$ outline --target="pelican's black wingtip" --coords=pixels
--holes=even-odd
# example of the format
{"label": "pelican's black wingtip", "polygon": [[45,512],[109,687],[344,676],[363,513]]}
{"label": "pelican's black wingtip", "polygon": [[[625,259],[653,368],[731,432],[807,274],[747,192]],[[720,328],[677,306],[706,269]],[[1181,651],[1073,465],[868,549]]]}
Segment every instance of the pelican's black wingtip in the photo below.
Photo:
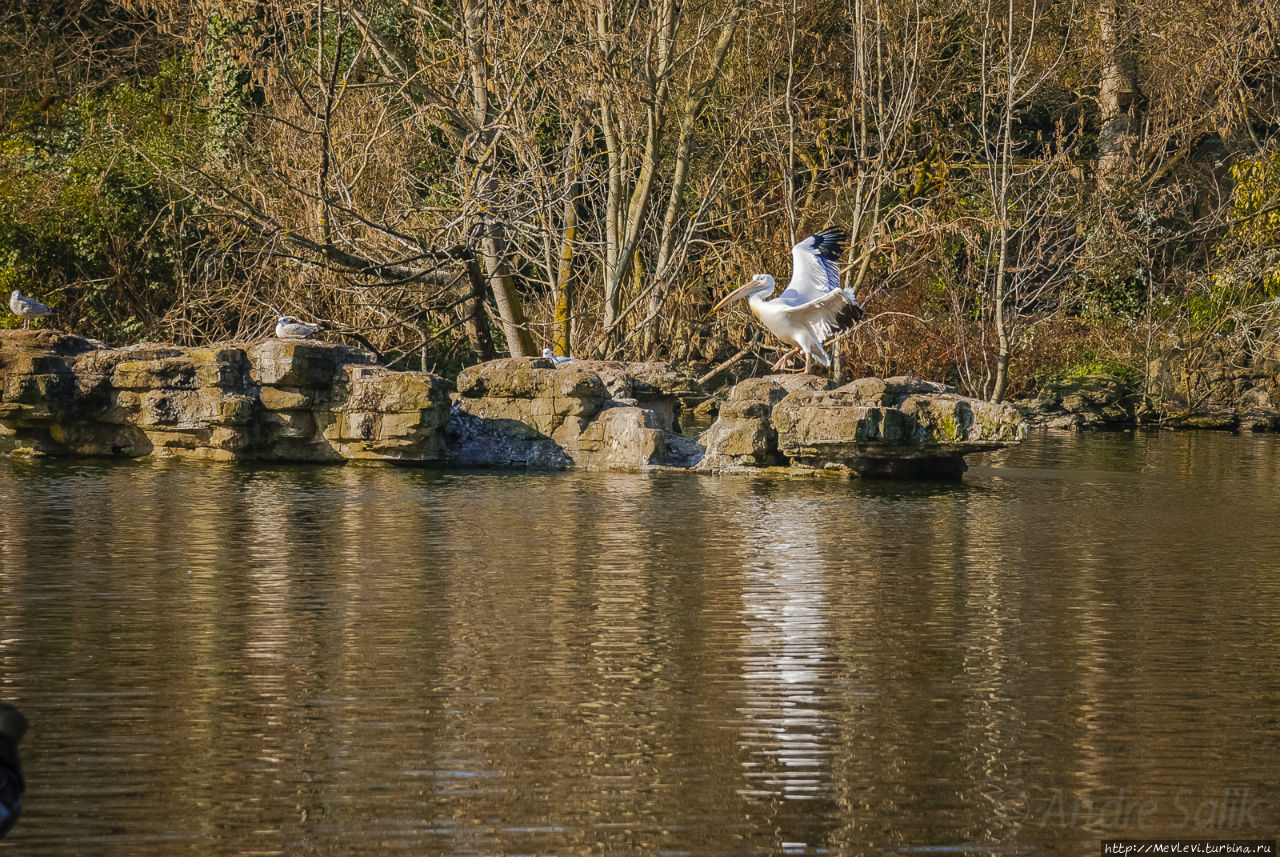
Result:
{"label": "pelican's black wingtip", "polygon": [[815,234],[811,238],[815,249],[820,258],[838,262],[847,248],[848,234],[838,227],[829,227]]}
{"label": "pelican's black wingtip", "polygon": [[864,309],[854,300],[850,300],[840,311],[837,315],[835,321],[835,329],[842,332],[851,329],[854,325],[862,320],[864,316]]}

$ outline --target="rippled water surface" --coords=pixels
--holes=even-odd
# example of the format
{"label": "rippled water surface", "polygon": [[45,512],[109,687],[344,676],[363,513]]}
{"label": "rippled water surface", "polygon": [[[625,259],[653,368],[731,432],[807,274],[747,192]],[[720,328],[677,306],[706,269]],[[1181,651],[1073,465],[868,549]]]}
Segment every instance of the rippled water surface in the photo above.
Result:
{"label": "rippled water surface", "polygon": [[419,470],[0,460],[0,695],[29,713],[27,812],[0,852],[39,857],[93,855],[645,854],[663,855],[1019,853],[1096,854],[1102,837],[1276,837],[1280,811],[1280,438],[1197,434],[1045,435],[978,463],[960,484],[900,484],[651,475],[437,473]]}

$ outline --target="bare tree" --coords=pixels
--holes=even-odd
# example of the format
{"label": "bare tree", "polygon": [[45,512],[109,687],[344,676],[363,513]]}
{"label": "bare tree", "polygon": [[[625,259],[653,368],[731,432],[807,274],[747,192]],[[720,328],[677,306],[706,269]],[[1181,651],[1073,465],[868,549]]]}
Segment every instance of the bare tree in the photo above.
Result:
{"label": "bare tree", "polygon": [[1064,158],[1054,156],[1053,141],[1046,141],[1037,156],[1020,160],[1013,127],[1026,103],[1056,69],[1070,44],[1066,37],[1059,39],[1047,62],[1036,64],[1037,38],[1045,16],[1034,0],[1021,17],[1015,15],[1015,0],[988,0],[981,44],[983,97],[975,126],[981,141],[986,187],[990,199],[991,221],[987,236],[982,277],[988,288],[983,312],[989,316],[995,338],[994,371],[989,370],[980,388],[990,401],[1001,401],[1008,386],[1009,364],[1018,344],[1016,336],[1021,307],[1031,299],[1044,297],[1056,284],[1067,267],[1073,248],[1061,178],[1067,167]]}

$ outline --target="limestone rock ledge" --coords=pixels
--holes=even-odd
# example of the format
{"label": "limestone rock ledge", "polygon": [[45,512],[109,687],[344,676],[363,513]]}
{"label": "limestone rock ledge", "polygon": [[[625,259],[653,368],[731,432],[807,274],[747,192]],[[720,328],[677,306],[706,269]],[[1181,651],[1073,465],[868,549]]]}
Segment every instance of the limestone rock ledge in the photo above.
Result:
{"label": "limestone rock ledge", "polygon": [[311,341],[270,340],[246,347],[232,345],[191,348],[151,343],[113,350],[85,338],[43,331],[4,331],[0,338],[0,452],[201,458],[223,460],[336,461],[349,460],[431,462],[444,459],[443,427],[449,412],[448,386],[444,379],[426,373],[393,371],[376,364],[371,353],[339,344]]}
{"label": "limestone rock ledge", "polygon": [[540,357],[490,361],[462,371],[452,397],[445,379],[424,372],[394,371],[376,363],[371,353],[332,342],[271,340],[246,346],[230,344],[193,348],[151,343],[113,350],[91,340],[44,330],[0,332],[0,453],[177,457],[231,460],[434,463],[460,466],[531,469],[645,470],[661,468],[709,472],[774,470],[788,475],[823,472],[900,477],[957,477],[965,468],[963,455],[1012,444],[1025,437],[1026,427],[1016,409],[957,396],[951,388],[910,378],[863,379],[835,389],[823,378],[791,375],[749,379],[731,389],[716,421],[697,443],[679,433],[680,401],[697,384],[668,365],[581,361],[558,365]]}
{"label": "limestone rock ledge", "polygon": [[707,450],[698,468],[708,471],[727,471],[787,465],[778,448],[778,434],[772,420],[774,407],[796,390],[824,391],[833,385],[825,379],[809,375],[773,375],[745,380],[733,386],[720,406],[716,421],[698,438]]}
{"label": "limestone rock ledge", "polygon": [[964,455],[1009,446],[1025,438],[1027,427],[1017,409],[957,395],[949,386],[907,377],[861,379],[835,389],[820,379],[804,376],[772,376],[742,382],[731,391],[716,422],[700,439],[707,449],[699,469],[715,471],[748,471],[788,464],[791,473],[833,471],[864,476],[903,478],[956,478],[966,470]]}
{"label": "limestone rock ledge", "polygon": [[546,469],[639,470],[661,467],[688,467],[701,457],[701,448],[678,433],[679,397],[682,376],[660,365],[583,361],[557,365],[544,358],[512,358],[492,361],[467,368],[458,376],[456,401],[446,430],[449,462],[461,466]]}

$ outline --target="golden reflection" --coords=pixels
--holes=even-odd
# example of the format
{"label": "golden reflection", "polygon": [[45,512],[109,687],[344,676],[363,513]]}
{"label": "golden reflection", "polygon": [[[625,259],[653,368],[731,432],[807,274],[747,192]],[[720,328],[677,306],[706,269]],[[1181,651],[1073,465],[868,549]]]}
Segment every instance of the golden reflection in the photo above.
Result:
{"label": "golden reflection", "polygon": [[[34,462],[0,462],[0,693],[33,714],[31,804],[13,843],[14,853],[59,857],[105,849],[129,856],[412,853],[861,853],[882,848],[983,846],[1076,853],[1108,831],[1095,814],[1067,822],[1044,816],[1055,794],[1079,809],[1124,793],[1156,802],[1150,835],[1176,834],[1178,789],[1265,788],[1275,764],[1280,534],[1269,524],[1280,511],[1274,439],[1197,439],[1191,456],[1177,436],[1032,443],[958,485],[940,486],[594,474],[449,474],[383,469]],[[1027,817],[1011,817],[998,803],[1008,793],[1027,798]]]}

